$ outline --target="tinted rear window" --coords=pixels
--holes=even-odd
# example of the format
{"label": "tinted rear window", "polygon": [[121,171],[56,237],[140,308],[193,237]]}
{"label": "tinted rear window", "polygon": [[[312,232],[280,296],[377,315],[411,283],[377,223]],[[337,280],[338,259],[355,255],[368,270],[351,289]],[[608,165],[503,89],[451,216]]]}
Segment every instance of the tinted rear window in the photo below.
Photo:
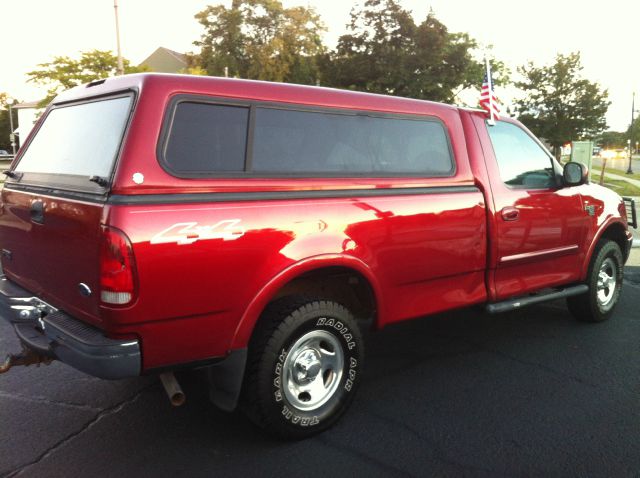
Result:
{"label": "tinted rear window", "polygon": [[253,156],[253,170],[257,172],[275,172],[348,174],[423,174],[433,176],[451,174],[453,165],[446,133],[442,124],[436,121],[356,115],[257,108],[256,114]]}
{"label": "tinted rear window", "polygon": [[249,109],[245,107],[227,106],[188,102],[182,102],[177,105],[164,155],[165,161],[171,170],[184,173],[242,171],[244,167],[249,113]]}
{"label": "tinted rear window", "polygon": [[186,177],[198,176],[215,177],[218,173],[291,176],[378,176],[391,175],[446,176],[454,173],[454,164],[447,133],[443,124],[435,119],[397,117],[323,111],[305,111],[258,106],[254,107],[206,103],[194,101],[178,101],[174,108],[161,155],[163,163],[170,172]]}
{"label": "tinted rear window", "polygon": [[68,175],[109,177],[122,140],[133,97],[127,96],[55,108],[50,111],[16,167],[15,171],[27,173],[44,173]]}

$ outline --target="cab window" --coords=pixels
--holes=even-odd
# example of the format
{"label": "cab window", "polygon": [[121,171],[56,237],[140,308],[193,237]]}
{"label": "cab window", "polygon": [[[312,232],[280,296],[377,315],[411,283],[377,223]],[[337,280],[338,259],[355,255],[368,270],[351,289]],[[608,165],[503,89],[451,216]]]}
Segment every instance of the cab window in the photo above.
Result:
{"label": "cab window", "polygon": [[502,181],[509,186],[513,187],[535,189],[543,189],[555,187],[556,183],[552,159],[549,155],[530,135],[517,125],[501,121],[492,126],[487,126],[498,165]]}
{"label": "cab window", "polygon": [[256,109],[255,132],[253,147],[253,171],[257,173],[275,173],[284,172],[317,175],[329,174],[338,175],[399,174],[433,176],[451,176],[454,171],[453,159],[444,125],[436,120],[425,118],[382,117],[371,114],[341,114],[329,111],[303,111],[260,107]]}

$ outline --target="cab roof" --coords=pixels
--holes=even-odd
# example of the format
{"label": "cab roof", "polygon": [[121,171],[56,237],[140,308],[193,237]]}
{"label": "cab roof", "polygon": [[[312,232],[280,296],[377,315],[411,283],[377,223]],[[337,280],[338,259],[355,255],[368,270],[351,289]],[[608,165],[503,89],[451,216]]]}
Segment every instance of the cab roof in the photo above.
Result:
{"label": "cab roof", "polygon": [[383,111],[396,113],[436,115],[458,109],[454,106],[428,101],[322,87],[218,77],[153,73],[142,73],[106,78],[73,88],[60,94],[53,100],[52,104],[57,104],[81,100],[92,97],[107,95],[121,91],[133,90],[142,95],[157,95],[159,101],[175,94],[190,94],[271,102],[280,102],[351,109]]}

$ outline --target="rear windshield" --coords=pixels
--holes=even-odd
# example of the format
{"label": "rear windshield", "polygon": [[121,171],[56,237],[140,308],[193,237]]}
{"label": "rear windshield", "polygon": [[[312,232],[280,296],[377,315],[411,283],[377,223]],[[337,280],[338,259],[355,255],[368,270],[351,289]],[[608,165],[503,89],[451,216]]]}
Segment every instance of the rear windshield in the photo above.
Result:
{"label": "rear windshield", "polygon": [[346,177],[400,175],[435,177],[452,175],[455,169],[447,132],[443,124],[435,119],[421,116],[409,117],[361,112],[356,113],[333,110],[310,111],[246,105],[231,105],[181,100],[175,107],[160,159],[170,172],[180,177],[216,177],[219,173],[260,176],[342,176]]}
{"label": "rear windshield", "polygon": [[85,176],[99,176],[108,179],[122,139],[132,101],[132,95],[54,108],[49,112],[42,125],[24,153],[15,169],[16,172]]}

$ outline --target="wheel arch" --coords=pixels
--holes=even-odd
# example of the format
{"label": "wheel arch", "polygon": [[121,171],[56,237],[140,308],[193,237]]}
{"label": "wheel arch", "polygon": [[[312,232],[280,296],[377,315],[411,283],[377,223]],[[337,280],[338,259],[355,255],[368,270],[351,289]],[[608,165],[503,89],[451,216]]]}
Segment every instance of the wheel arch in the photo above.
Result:
{"label": "wheel arch", "polygon": [[611,218],[602,225],[594,237],[589,247],[582,266],[581,277],[582,281],[586,280],[590,263],[599,241],[603,239],[608,239],[617,242],[623,255],[625,251],[627,240],[626,232],[627,228],[620,218]]}
{"label": "wheel arch", "polygon": [[[230,350],[246,348],[262,313],[268,304],[274,300],[288,295],[301,294],[305,291],[320,293],[327,277],[344,277],[347,281],[356,278],[359,282],[358,286],[369,295],[369,304],[365,304],[364,310],[370,312],[374,324],[378,323],[383,307],[379,284],[368,265],[359,259],[350,256],[336,255],[320,255],[300,261],[290,266],[271,279],[252,300],[242,316],[232,338]],[[335,297],[336,294],[331,292],[322,298],[332,298],[342,302],[346,301]]]}

